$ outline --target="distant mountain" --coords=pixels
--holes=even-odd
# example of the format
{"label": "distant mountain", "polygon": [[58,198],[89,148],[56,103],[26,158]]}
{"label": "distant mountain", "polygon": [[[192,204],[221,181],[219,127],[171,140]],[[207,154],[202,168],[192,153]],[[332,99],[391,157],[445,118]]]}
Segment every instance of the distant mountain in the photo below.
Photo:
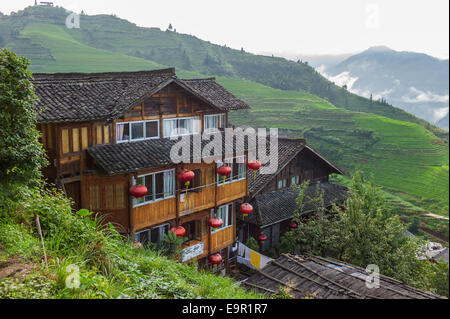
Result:
{"label": "distant mountain", "polygon": [[406,111],[448,130],[449,92],[449,60],[442,60],[420,53],[395,51],[383,46],[371,48],[361,53],[354,55],[335,65],[321,70],[322,74],[332,81],[341,86],[345,84],[351,92],[367,97],[373,96],[375,100],[382,98],[389,103],[400,107]]}
{"label": "distant mountain", "polygon": [[341,54],[303,54],[288,52],[261,52],[262,55],[272,55],[285,58],[289,60],[297,62],[299,60],[307,63],[311,66],[315,68],[329,68],[336,65],[349,57],[353,55],[353,53]]}
{"label": "distant mountain", "polygon": [[325,99],[337,106],[353,111],[374,113],[394,119],[417,123],[429,130],[437,136],[447,138],[446,132],[429,123],[385,102],[371,101],[366,98],[352,93],[328,80],[307,63],[291,61],[284,58],[251,54],[243,50],[235,50],[223,45],[217,45],[190,35],[167,30],[163,31],[156,28],[144,28],[123,19],[110,15],[80,15],[80,28],[67,28],[66,19],[71,12],[59,7],[30,6],[13,14],[0,17],[0,45],[29,58],[33,61],[31,68],[33,72],[53,72],[68,71],[93,72],[107,68],[118,70],[135,70],[142,64],[148,65],[147,69],[168,66],[212,76],[223,76],[251,80],[277,89],[307,92]]}

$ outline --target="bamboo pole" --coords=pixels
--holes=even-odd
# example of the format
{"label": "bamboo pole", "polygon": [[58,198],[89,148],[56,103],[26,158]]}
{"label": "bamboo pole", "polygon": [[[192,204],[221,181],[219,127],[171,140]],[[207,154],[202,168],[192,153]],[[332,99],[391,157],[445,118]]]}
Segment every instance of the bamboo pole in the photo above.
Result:
{"label": "bamboo pole", "polygon": [[44,241],[43,237],[40,223],[38,214],[35,214],[35,220],[38,232],[41,242],[43,252],[44,256],[44,260],[46,265],[46,268],[48,268],[48,264],[45,247]]}

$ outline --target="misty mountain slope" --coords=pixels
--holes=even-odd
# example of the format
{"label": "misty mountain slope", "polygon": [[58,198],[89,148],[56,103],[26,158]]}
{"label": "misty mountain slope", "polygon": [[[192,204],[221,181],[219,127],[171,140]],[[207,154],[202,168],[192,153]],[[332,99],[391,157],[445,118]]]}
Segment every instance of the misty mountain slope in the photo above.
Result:
{"label": "misty mountain slope", "polygon": [[441,128],[448,127],[448,121],[439,121],[448,114],[449,96],[449,61],[435,58],[425,54],[410,52],[398,52],[385,47],[373,47],[359,54],[354,55],[334,66],[324,70],[324,74],[331,80],[341,85],[347,84],[349,91],[368,97],[372,94],[374,99],[383,98],[388,102],[400,107],[409,112],[432,123],[438,123]]}
{"label": "misty mountain slope", "polygon": [[[38,43],[32,40],[43,24],[52,25],[62,29],[75,41],[92,48],[148,61],[208,75],[216,75],[246,79],[275,88],[308,92],[328,100],[336,106],[351,110],[377,114],[400,120],[408,121],[420,124],[438,136],[447,139],[448,134],[431,124],[387,103],[371,102],[367,99],[345,90],[329,81],[306,63],[298,63],[284,59],[251,54],[241,50],[236,50],[202,40],[194,36],[170,31],[162,31],[157,28],[143,28],[124,20],[111,15],[80,15],[80,28],[68,29],[65,25],[65,20],[69,13],[64,8],[36,6],[27,8],[13,15],[0,18],[0,37],[2,45],[37,62],[31,67],[34,72],[50,66],[56,67],[58,61],[49,50],[49,45],[42,41]],[[82,66],[91,63],[87,56],[82,56],[67,63]],[[66,50],[66,48],[54,48],[58,50]]]}

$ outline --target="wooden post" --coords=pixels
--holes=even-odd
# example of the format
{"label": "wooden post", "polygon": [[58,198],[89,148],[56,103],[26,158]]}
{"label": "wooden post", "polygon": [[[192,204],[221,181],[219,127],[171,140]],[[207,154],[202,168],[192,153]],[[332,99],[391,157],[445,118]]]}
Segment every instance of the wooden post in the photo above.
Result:
{"label": "wooden post", "polygon": [[[179,169],[178,171],[178,166],[176,166],[175,171],[175,180],[176,178],[175,185],[176,203],[176,225],[174,226],[178,227],[179,226],[180,218],[180,197],[181,192],[180,187],[180,183],[178,179]],[[185,194],[185,201],[187,200],[187,196]]]}
{"label": "wooden post", "polygon": [[[128,197],[128,215],[129,231],[128,231],[130,236],[134,230],[133,225],[133,220],[132,216],[133,208],[133,204],[132,198],[129,192],[130,191],[127,191]],[[128,178],[128,190],[131,188],[132,184],[132,178],[131,174],[127,174]]]}
{"label": "wooden post", "polygon": [[35,214],[35,220],[38,232],[41,242],[43,252],[44,256],[44,260],[46,265],[46,268],[48,268],[48,264],[45,247],[44,241],[43,237],[40,223],[38,214]]}

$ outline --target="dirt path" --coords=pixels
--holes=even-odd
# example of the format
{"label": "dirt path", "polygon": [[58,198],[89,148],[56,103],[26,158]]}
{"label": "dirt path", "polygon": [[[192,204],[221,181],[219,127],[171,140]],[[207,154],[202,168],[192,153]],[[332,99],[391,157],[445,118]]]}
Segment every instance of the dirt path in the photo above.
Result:
{"label": "dirt path", "polygon": [[0,265],[0,280],[7,277],[11,277],[19,279],[21,281],[26,278],[29,273],[38,267],[36,264],[24,263],[20,257],[11,257],[5,262]]}

